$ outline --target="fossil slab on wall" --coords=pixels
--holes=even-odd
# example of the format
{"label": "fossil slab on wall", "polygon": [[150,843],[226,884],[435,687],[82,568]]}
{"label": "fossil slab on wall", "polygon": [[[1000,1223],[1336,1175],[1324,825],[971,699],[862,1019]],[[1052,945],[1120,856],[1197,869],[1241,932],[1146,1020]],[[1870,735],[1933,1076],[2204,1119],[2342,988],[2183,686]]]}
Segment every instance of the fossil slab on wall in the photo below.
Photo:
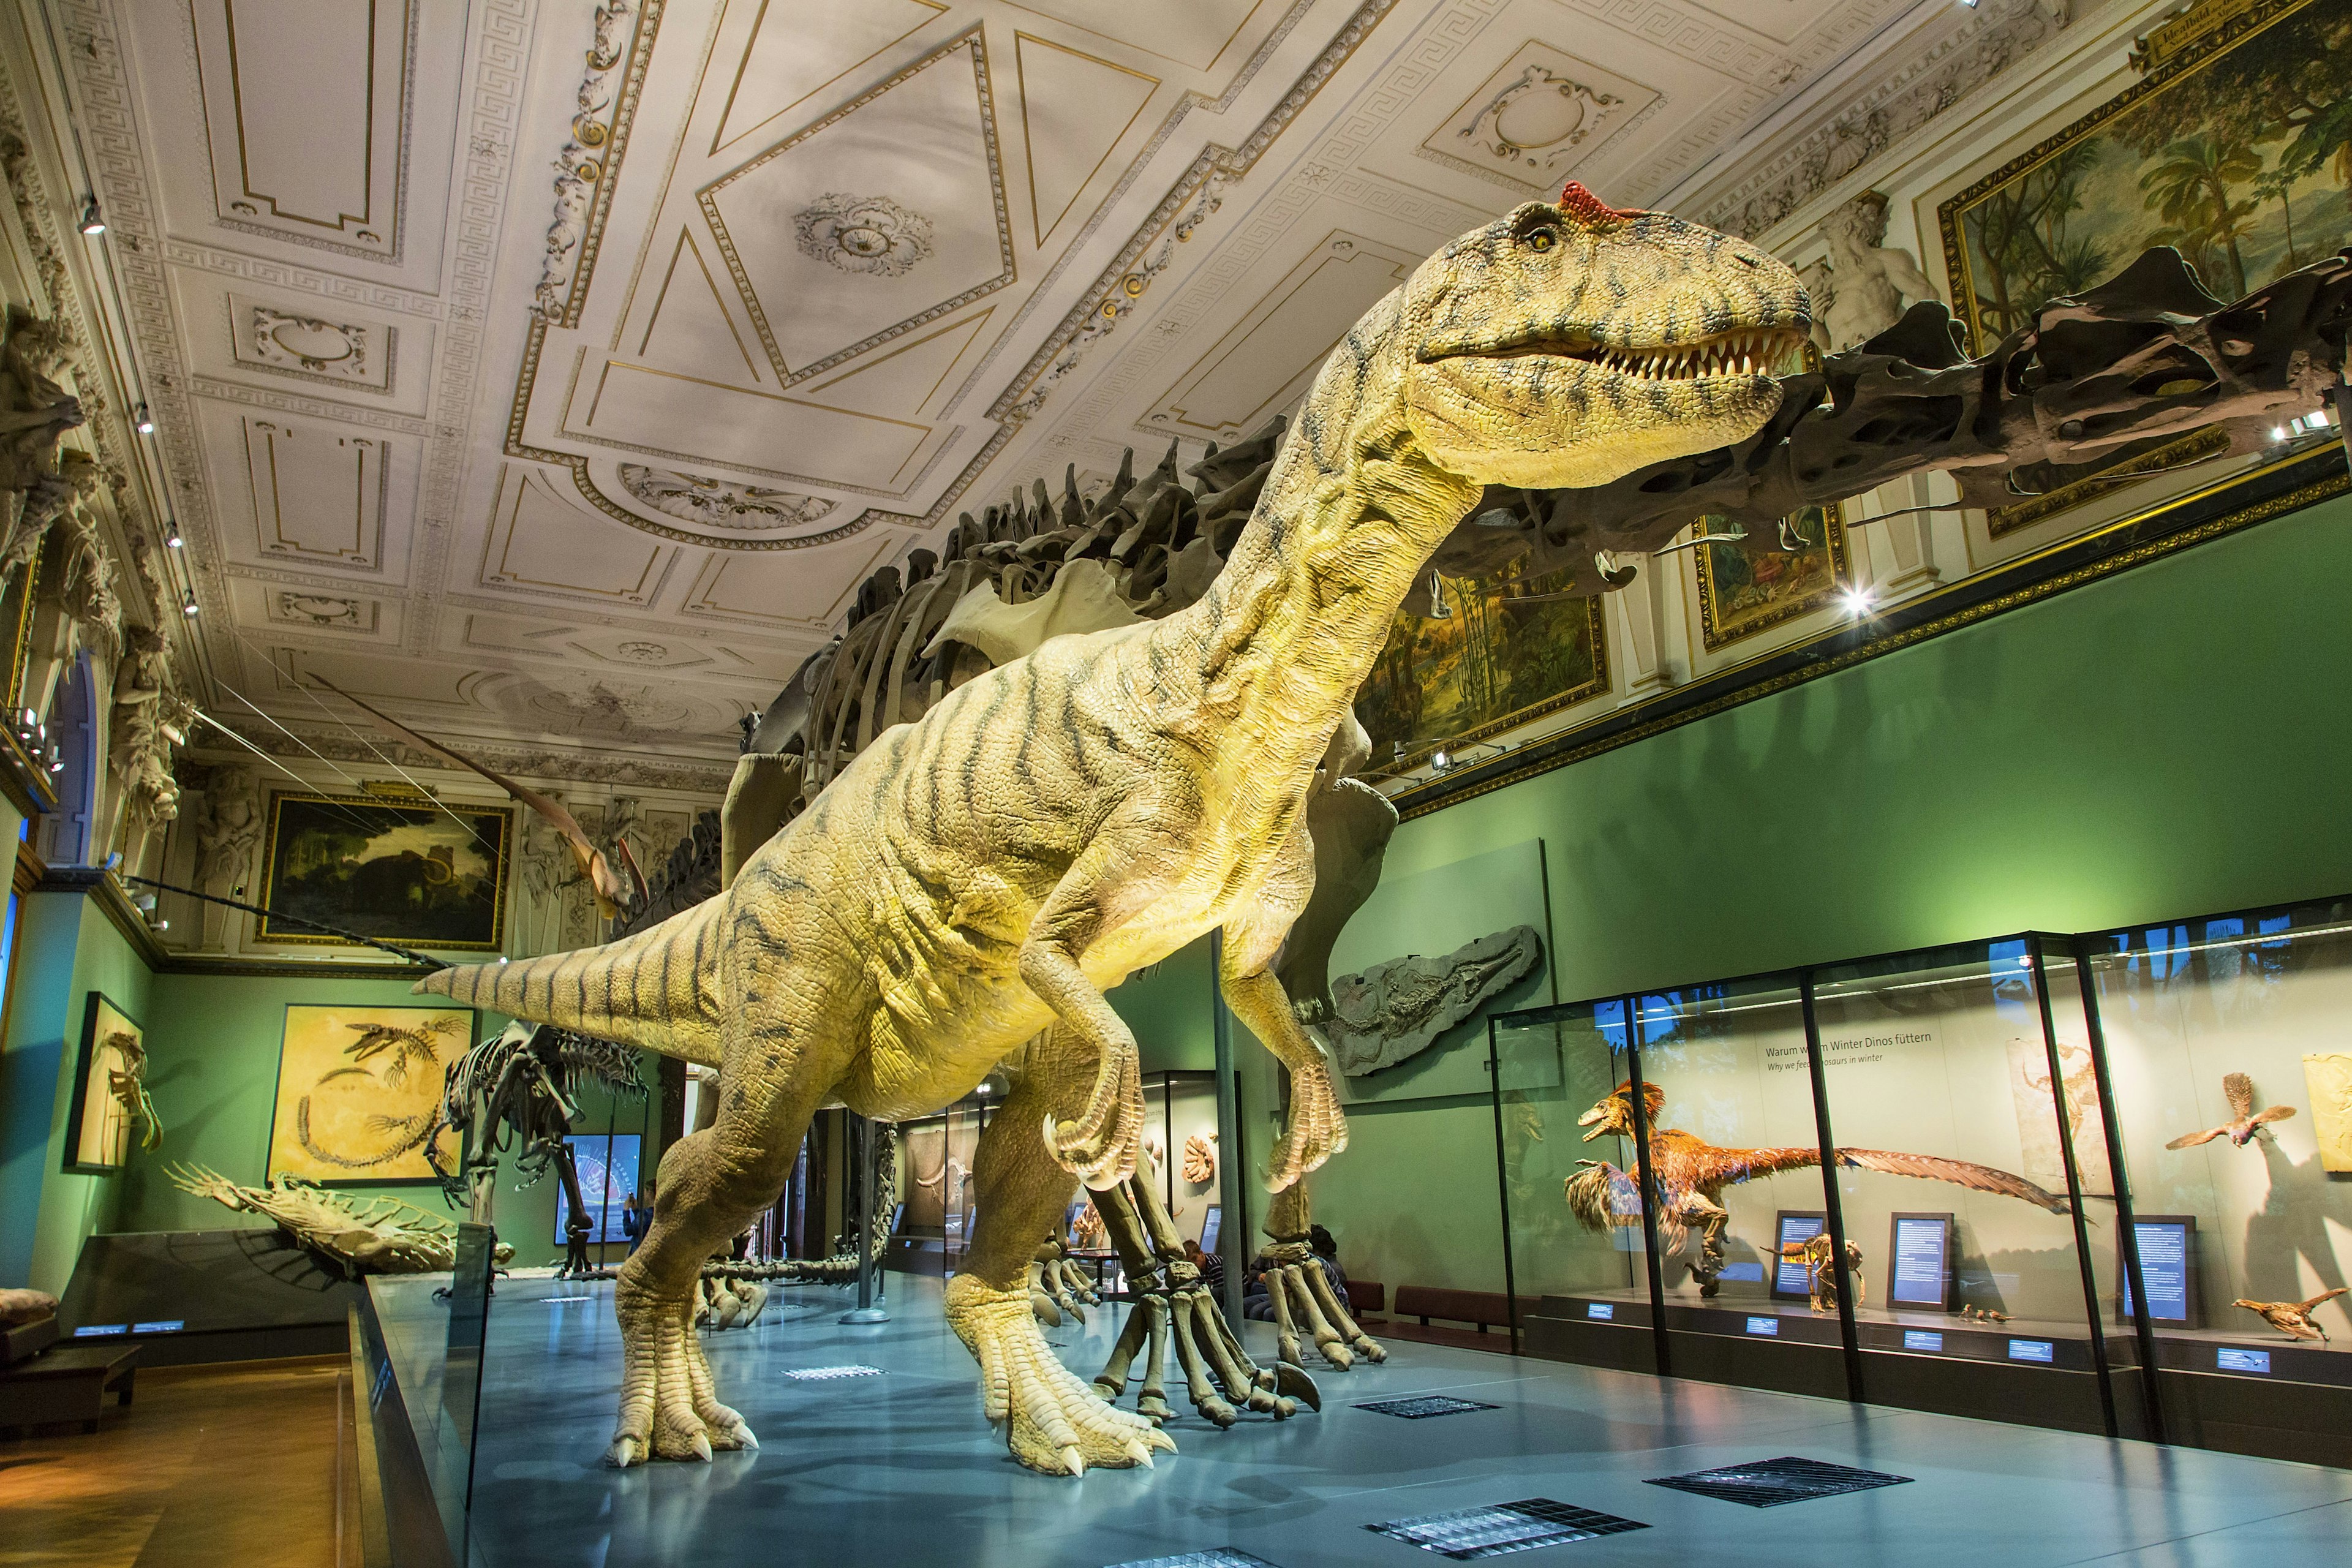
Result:
{"label": "fossil slab on wall", "polygon": [[1359,1078],[1397,1064],[1428,1048],[1448,1029],[1474,1015],[1486,1003],[1536,970],[1544,956],[1541,937],[1532,926],[1521,925],[1475,939],[1439,959],[1411,955],[1377,964],[1360,973],[1342,976],[1332,984],[1335,1012],[1322,1026],[1344,1074]]}

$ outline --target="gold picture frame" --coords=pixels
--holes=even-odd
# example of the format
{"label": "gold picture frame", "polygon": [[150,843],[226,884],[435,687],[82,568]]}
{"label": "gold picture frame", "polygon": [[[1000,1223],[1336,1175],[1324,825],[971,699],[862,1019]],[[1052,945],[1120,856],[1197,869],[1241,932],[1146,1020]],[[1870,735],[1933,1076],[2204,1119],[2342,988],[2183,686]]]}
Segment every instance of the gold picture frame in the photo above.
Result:
{"label": "gold picture frame", "polygon": [[[1852,575],[1847,534],[1841,503],[1808,505],[1785,520],[1770,537],[1701,544],[1694,552],[1704,646],[1710,653],[1826,605],[1851,584]],[[1709,515],[1694,525],[1701,535],[1710,531],[1724,520]],[[1793,551],[1781,546],[1790,531],[1805,542]]]}
{"label": "gold picture frame", "polygon": [[257,918],[257,941],[331,946],[348,942],[303,921],[332,926],[362,937],[445,951],[496,952],[503,946],[511,843],[511,815],[504,807],[444,806],[420,795],[413,799],[284,791],[270,798],[261,903],[268,912]]}

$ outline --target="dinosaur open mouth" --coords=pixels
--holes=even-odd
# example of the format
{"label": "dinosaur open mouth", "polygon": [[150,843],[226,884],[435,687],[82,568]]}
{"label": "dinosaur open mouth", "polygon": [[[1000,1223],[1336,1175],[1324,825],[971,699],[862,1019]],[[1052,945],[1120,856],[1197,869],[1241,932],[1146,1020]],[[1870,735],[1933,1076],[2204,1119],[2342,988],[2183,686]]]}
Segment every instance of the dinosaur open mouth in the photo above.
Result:
{"label": "dinosaur open mouth", "polygon": [[1782,374],[1793,368],[1801,350],[1803,336],[1789,328],[1748,328],[1727,331],[1683,344],[1622,347],[1588,342],[1538,339],[1506,344],[1486,352],[1485,357],[1512,358],[1541,356],[1572,360],[1595,365],[1617,374],[1660,382],[1693,381],[1714,377]]}

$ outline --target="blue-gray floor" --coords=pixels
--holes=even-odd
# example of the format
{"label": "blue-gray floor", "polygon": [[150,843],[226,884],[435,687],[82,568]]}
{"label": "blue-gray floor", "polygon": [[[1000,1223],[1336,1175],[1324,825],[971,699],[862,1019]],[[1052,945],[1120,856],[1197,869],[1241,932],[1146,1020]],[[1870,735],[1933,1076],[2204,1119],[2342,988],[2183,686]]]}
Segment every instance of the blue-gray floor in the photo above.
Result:
{"label": "blue-gray floor", "polygon": [[[1525,1552],[1513,1562],[1687,1568],[1697,1559],[1762,1568],[1984,1563],[2008,1568],[2352,1563],[2352,1473],[1399,1342],[1387,1366],[1319,1373],[1324,1411],[1217,1432],[1185,1410],[1169,1427],[1181,1449],[1150,1471],[1097,1471],[1073,1481],[1021,1468],[982,1418],[973,1365],[942,1322],[937,1282],[895,1279],[887,1326],[842,1327],[843,1291],[783,1290],[760,1327],[706,1338],[721,1396],[744,1412],[764,1446],[702,1466],[663,1463],[619,1473],[598,1462],[612,1425],[619,1352],[608,1285],[502,1280],[495,1305],[476,1458],[471,1557],[488,1566],[782,1563],[1087,1568],[1221,1547],[1240,1548],[1282,1568],[1444,1561],[1361,1527],[1399,1518],[1539,1496],[1639,1521],[1654,1528]],[[1646,1479],[1786,1455],[1901,1474],[1915,1483],[1761,1510],[1642,1484]],[[1361,1401],[1441,1391],[1499,1407],[1413,1422],[1352,1407]],[[1097,1310],[1088,1330],[1054,1332],[1067,1364],[1091,1376],[1114,1336],[1118,1310]],[[885,1368],[884,1376],[795,1382],[786,1370],[856,1363]]]}

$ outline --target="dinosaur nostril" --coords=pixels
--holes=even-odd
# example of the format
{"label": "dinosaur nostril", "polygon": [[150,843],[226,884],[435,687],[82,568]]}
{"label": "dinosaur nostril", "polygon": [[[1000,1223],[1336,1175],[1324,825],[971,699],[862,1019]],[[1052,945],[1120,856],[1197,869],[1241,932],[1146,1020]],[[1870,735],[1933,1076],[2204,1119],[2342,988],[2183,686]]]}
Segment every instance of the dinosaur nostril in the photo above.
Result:
{"label": "dinosaur nostril", "polygon": [[1743,253],[1735,252],[1733,258],[1738,263],[1752,269],[1759,267],[1760,263],[1756,258]]}

